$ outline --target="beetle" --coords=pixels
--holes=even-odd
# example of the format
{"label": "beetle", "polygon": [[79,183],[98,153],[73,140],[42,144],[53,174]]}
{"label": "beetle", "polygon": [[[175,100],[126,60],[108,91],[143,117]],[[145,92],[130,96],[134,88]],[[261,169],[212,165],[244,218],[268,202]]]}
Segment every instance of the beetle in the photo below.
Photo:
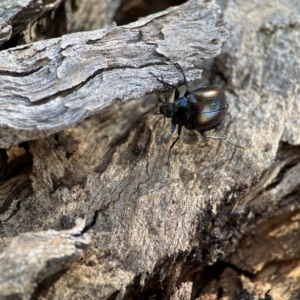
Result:
{"label": "beetle", "polygon": [[[197,130],[203,137],[218,140],[223,140],[236,147],[244,149],[245,147],[235,144],[230,141],[225,137],[208,136],[204,133],[215,128],[224,120],[228,107],[228,106],[224,91],[219,86],[213,86],[201,87],[191,91],[189,89],[185,74],[179,63],[174,63],[177,69],[181,71],[184,81],[186,87],[186,91],[183,97],[180,97],[178,87],[163,80],[163,75],[161,79],[154,74],[150,72],[159,82],[163,84],[165,95],[165,101],[161,100],[159,101],[163,103],[159,108],[159,112],[155,112],[154,115],[164,115],[163,129],[166,118],[172,118],[171,133],[172,135],[178,125],[178,135],[171,145],[169,149],[168,162],[169,160],[171,151],[181,135],[182,127],[184,127],[189,130]],[[174,89],[175,89],[174,99],[173,102],[167,102],[166,95],[166,85]]]}

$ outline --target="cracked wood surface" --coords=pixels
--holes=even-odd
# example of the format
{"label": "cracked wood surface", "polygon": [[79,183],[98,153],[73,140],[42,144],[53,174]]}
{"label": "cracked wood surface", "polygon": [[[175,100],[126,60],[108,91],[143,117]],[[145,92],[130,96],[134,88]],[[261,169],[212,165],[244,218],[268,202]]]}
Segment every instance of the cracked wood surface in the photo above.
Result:
{"label": "cracked wood surface", "polygon": [[[162,120],[152,114],[158,107],[157,97],[153,97],[114,104],[76,126],[52,136],[10,148],[6,175],[0,187],[2,192],[0,210],[1,231],[0,248],[5,250],[22,234],[30,232],[65,231],[73,227],[79,217],[94,225],[86,234],[91,235],[91,242],[81,259],[67,267],[61,264],[59,276],[48,276],[42,283],[38,282],[34,295],[37,299],[60,299],[62,294],[69,299],[81,299],[88,294],[91,299],[129,299],[153,297],[179,299],[188,295],[202,299],[215,299],[219,295],[233,299],[257,294],[262,298],[270,288],[274,299],[298,299],[299,291],[299,164],[299,103],[298,99],[299,57],[296,49],[299,44],[299,4],[292,0],[278,6],[267,0],[258,3],[254,1],[236,6],[235,2],[222,3],[222,16],[231,32],[220,56],[212,62],[205,64],[201,85],[215,83],[224,87],[229,104],[229,112],[221,126],[213,135],[225,135],[231,140],[247,146],[245,150],[237,149],[225,143],[203,139],[193,131],[184,130],[182,135],[171,156],[170,167],[166,164],[167,152],[171,142],[159,144],[155,142],[162,125]],[[166,80],[176,83],[180,76],[171,64],[164,67],[159,64],[152,69],[155,74],[164,74]],[[200,73],[188,71],[189,78]],[[159,86],[152,77],[150,82]]]}
{"label": "cracked wood surface", "polygon": [[[172,61],[176,61],[184,67],[191,67],[205,59],[214,57],[220,53],[222,45],[228,35],[223,25],[216,23],[215,14],[217,6],[210,4],[202,4],[198,1],[192,1],[179,7],[170,8],[165,11],[149,16],[129,25],[118,27],[113,24],[105,29],[88,32],[75,33],[58,38],[34,43],[0,52],[0,148],[7,148],[11,145],[20,142],[48,136],[63,129],[74,125],[83,119],[100,111],[112,103],[138,98],[158,88],[159,84],[149,72],[163,74],[175,84],[182,80],[179,73],[172,65]],[[187,71],[188,80],[195,80],[200,78],[201,71],[194,69]]]}

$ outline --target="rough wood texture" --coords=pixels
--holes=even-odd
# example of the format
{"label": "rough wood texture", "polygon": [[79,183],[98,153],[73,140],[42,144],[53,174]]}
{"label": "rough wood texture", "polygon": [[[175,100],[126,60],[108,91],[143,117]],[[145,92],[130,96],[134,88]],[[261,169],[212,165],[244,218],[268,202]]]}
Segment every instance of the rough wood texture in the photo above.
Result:
{"label": "rough wood texture", "polygon": [[[91,0],[75,0],[69,4],[71,4],[69,9],[67,13],[71,14],[69,17],[70,24],[68,25],[69,31],[73,32],[93,30],[103,28],[111,23],[117,10],[122,0],[103,0],[99,1]],[[73,8],[75,6],[76,10]]]}
{"label": "rough wood texture", "polygon": [[[156,299],[181,299],[189,295],[194,299],[214,299],[222,297],[230,299],[248,299],[263,298],[268,290],[275,299],[299,299],[299,273],[300,149],[298,85],[299,74],[300,8],[297,1],[289,1],[275,6],[271,0],[253,1],[237,5],[233,0],[222,3],[222,16],[231,32],[221,55],[211,63],[205,65],[207,74],[200,83],[217,83],[225,88],[230,110],[223,124],[213,134],[226,136],[231,140],[247,146],[245,151],[224,143],[203,139],[196,133],[185,130],[173,152],[169,167],[166,163],[169,144],[157,144],[155,140],[162,125],[162,120],[152,114],[158,106],[156,97],[117,103],[104,109],[100,113],[63,132],[43,139],[22,143],[21,148],[14,146],[8,151],[8,165],[3,158],[0,163],[8,167],[1,186],[0,222],[2,255],[21,234],[31,235],[50,230],[65,231],[73,227],[80,216],[91,228],[77,238],[93,237],[81,260],[76,261],[66,269],[63,263],[54,274],[39,283],[32,297],[40,299],[61,299],[62,295],[67,299]],[[163,59],[164,63],[146,65],[143,77],[132,78],[130,86],[125,85],[122,99],[129,99],[128,89],[149,91],[160,85],[147,73],[163,74],[168,82],[177,83],[181,75],[166,59],[151,51],[150,61]],[[183,44],[173,44],[173,50],[166,50],[169,59],[183,58],[179,61],[185,68],[194,64],[198,56],[189,56],[191,48]],[[164,43],[168,34],[163,30],[158,39],[151,28],[146,35],[151,33],[156,48],[157,43]],[[147,20],[160,19],[182,9],[176,8],[159,15],[148,17]],[[47,103],[30,104],[27,98],[22,101],[30,107],[40,107],[57,100],[50,98]],[[153,22],[142,20],[121,30],[126,31],[140,24],[147,26]],[[104,93],[122,92],[115,78],[110,87],[117,86],[116,90],[108,90]],[[189,79],[195,78],[201,71],[187,71]],[[78,97],[77,92],[86,87],[80,86],[74,93],[59,97]],[[33,279],[41,269],[28,267]],[[121,68],[117,78],[124,78],[127,68]],[[90,98],[102,93],[91,90]],[[102,82],[100,78],[92,84],[93,88]],[[25,299],[33,294],[28,292],[20,296]],[[35,99],[35,90],[26,97]],[[33,291],[25,282],[24,290]],[[181,51],[186,51],[186,65]],[[184,15],[192,15],[192,11],[186,10]],[[102,107],[111,102],[108,98]],[[19,249],[15,246],[16,259]],[[105,74],[116,70],[104,70]]]}
{"label": "rough wood texture", "polygon": [[47,39],[56,38],[69,33],[92,30],[103,28],[111,24],[113,20],[113,18],[120,3],[120,0],[103,0],[99,1],[91,0],[67,0],[63,1],[60,1],[59,5],[53,6],[40,17],[36,20],[31,21],[22,33],[27,44]]}
{"label": "rough wood texture", "polygon": [[2,0],[0,3],[0,46],[6,42],[15,35],[26,28],[28,24],[30,24],[34,22],[40,17],[47,12],[54,9],[56,7],[63,1],[61,0],[49,0],[45,1],[23,0],[20,1],[16,0],[13,1],[9,0]]}
{"label": "rough wood texture", "polygon": [[27,233],[14,239],[12,243],[0,254],[0,267],[1,271],[0,292],[1,299],[30,299],[35,289],[43,280],[67,267],[72,263],[82,257],[85,249],[90,242],[90,237],[86,234],[81,236],[85,224],[84,220],[78,220],[78,225],[71,230],[65,231],[56,231],[52,230],[35,233]]}
{"label": "rough wood texture", "polygon": [[[193,1],[176,8],[171,8],[163,12],[147,17],[127,26],[117,27],[113,25],[103,30],[70,34],[61,38],[44,41],[0,52],[0,147],[6,148],[13,144],[23,141],[44,137],[75,124],[87,116],[97,113],[107,106],[117,101],[138,98],[158,88],[159,84],[149,72],[163,74],[175,83],[181,80],[180,75],[170,61],[177,61],[183,66],[193,66],[204,59],[214,57],[220,53],[222,44],[228,35],[223,25],[217,25],[214,13],[218,7],[212,4],[202,4],[197,1]],[[201,72],[197,70],[190,70],[187,74],[189,80],[199,79]]]}

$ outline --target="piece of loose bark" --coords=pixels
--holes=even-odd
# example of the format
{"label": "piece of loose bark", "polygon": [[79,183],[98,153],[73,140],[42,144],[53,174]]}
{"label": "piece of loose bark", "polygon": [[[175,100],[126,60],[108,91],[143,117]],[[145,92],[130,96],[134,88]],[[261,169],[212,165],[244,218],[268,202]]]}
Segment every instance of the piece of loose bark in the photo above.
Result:
{"label": "piece of loose bark", "polygon": [[43,15],[47,12],[54,9],[63,1],[61,0],[52,0],[44,1],[24,0],[20,1],[14,0],[2,0],[0,3],[0,45],[5,43],[15,35],[26,28],[30,24],[34,22]]}
{"label": "piece of loose bark", "polygon": [[27,233],[15,238],[12,242],[0,255],[0,267],[1,271],[0,288],[0,299],[31,299],[31,296],[39,284],[46,278],[70,266],[74,261],[78,260],[83,256],[84,252],[91,240],[89,234],[82,234],[85,224],[85,220],[77,220],[77,226],[70,230],[64,231],[56,231],[52,230],[34,233],[35,232]]}
{"label": "piece of loose bark", "polygon": [[117,10],[121,2],[120,0],[104,0],[100,1],[88,0],[77,0],[72,2],[70,0],[68,7],[67,16],[68,14],[70,24],[68,24],[69,32],[76,32],[81,31],[96,30],[107,26],[111,24]]}
{"label": "piece of loose bark", "polygon": [[[172,61],[180,63],[184,67],[191,67],[205,59],[214,57],[220,53],[222,44],[228,35],[223,25],[217,25],[215,14],[217,6],[213,4],[204,4],[196,0],[187,3],[150,16],[128,25],[120,27],[113,25],[103,30],[70,34],[59,38],[35,43],[0,52],[0,147],[6,148],[13,144],[23,141],[44,137],[74,125],[86,117],[101,111],[102,109],[115,102],[138,98],[161,86],[150,73],[162,74],[174,84],[182,80],[181,75],[173,65]],[[200,79],[201,71],[193,69],[187,72],[188,80]]]}
{"label": "piece of loose bark", "polygon": [[54,38],[67,34],[82,31],[94,30],[103,28],[109,25],[113,22],[113,18],[120,3],[120,0],[104,0],[100,1],[88,0],[76,1],[67,0],[63,1],[60,1],[59,5],[53,6],[35,21],[35,19],[28,24],[22,33],[27,44],[47,39]]}

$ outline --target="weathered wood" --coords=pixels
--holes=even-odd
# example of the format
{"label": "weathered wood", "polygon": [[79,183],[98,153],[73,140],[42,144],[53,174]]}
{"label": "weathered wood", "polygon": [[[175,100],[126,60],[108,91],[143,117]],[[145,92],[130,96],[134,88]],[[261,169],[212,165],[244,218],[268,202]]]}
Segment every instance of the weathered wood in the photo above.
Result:
{"label": "weathered wood", "polygon": [[[103,28],[109,25],[113,22],[113,18],[120,3],[120,0],[103,0],[99,1],[89,0],[66,0],[51,6],[47,5],[49,9],[37,20],[33,19],[21,33],[23,36],[27,44],[43,40],[59,37],[66,34],[82,31],[94,30]],[[38,14],[38,9],[36,13]]]}
{"label": "weathered wood", "polygon": [[[69,16],[68,33],[73,32],[93,30],[96,30],[100,28],[103,28],[111,24],[117,10],[121,2],[120,0],[103,0],[99,1],[89,0],[74,0],[71,7],[67,6],[68,10],[67,13]],[[76,7],[76,10],[71,8]]]}
{"label": "weathered wood", "polygon": [[24,0],[20,1],[14,0],[2,0],[0,3],[0,46],[6,42],[15,35],[21,31],[26,29],[27,25],[34,22],[48,11],[52,10],[60,4],[63,0],[52,0],[44,1]]}
{"label": "weathered wood", "polygon": [[16,237],[12,243],[0,254],[0,267],[1,271],[0,290],[0,298],[4,299],[8,298],[13,299],[31,299],[31,296],[38,285],[46,278],[69,266],[75,261],[81,258],[90,241],[90,237],[81,233],[85,225],[85,220],[77,220],[77,226],[70,230],[66,231],[56,231],[52,230],[36,233],[27,233],[19,237]]}
{"label": "weathered wood", "polygon": [[[299,5],[296,0],[275,6],[271,0],[254,1],[238,5],[228,1],[222,16],[232,31],[220,56],[208,65],[207,73],[201,83],[216,83],[224,87],[229,103],[229,112],[223,124],[212,135],[225,135],[231,140],[249,148],[242,150],[221,142],[204,140],[194,132],[185,129],[171,156],[170,165],[166,164],[169,144],[157,144],[155,140],[163,122],[152,114],[158,105],[155,99],[149,98],[118,103],[107,108],[77,126],[50,137],[22,144],[22,149],[13,146],[8,152],[9,159],[7,175],[0,187],[2,194],[0,209],[1,249],[5,249],[20,234],[28,232],[71,229],[79,216],[93,226],[86,234],[92,234],[93,239],[82,260],[75,262],[66,270],[61,266],[59,276],[47,278],[35,291],[35,297],[42,299],[83,299],[87,294],[93,299],[132,299],[152,297],[167,299],[179,299],[189,294],[200,299],[215,299],[222,296],[237,299],[258,295],[262,298],[269,288],[274,299],[287,299],[299,294],[299,179],[299,103],[298,99],[299,57],[296,50],[299,45]],[[159,86],[154,78],[147,77],[150,70],[159,75],[162,71],[166,80],[176,83],[180,76],[172,65],[149,66],[143,80],[135,80],[134,84],[153,84],[149,91]],[[186,65],[180,61],[184,68],[191,66],[193,61],[191,56]],[[200,72],[188,72],[190,80]],[[19,159],[19,169],[12,163]],[[31,268],[29,273],[33,274],[39,270]]]}
{"label": "weathered wood", "polygon": [[[127,26],[117,27],[113,25],[103,30],[77,33],[66,35],[61,38],[44,41],[0,52],[0,147],[6,148],[13,144],[23,141],[48,136],[65,128],[74,125],[86,117],[101,111],[105,107],[117,101],[138,98],[157,89],[160,85],[150,73],[163,74],[175,84],[182,80],[176,68],[172,65],[172,61],[177,61],[183,66],[194,67],[195,63],[220,54],[222,44],[228,35],[223,25],[217,25],[214,13],[218,7],[212,4],[202,4],[198,1],[193,1],[176,8],[171,8],[163,12],[147,17]],[[200,79],[200,70],[191,70],[187,72],[188,80]]]}

